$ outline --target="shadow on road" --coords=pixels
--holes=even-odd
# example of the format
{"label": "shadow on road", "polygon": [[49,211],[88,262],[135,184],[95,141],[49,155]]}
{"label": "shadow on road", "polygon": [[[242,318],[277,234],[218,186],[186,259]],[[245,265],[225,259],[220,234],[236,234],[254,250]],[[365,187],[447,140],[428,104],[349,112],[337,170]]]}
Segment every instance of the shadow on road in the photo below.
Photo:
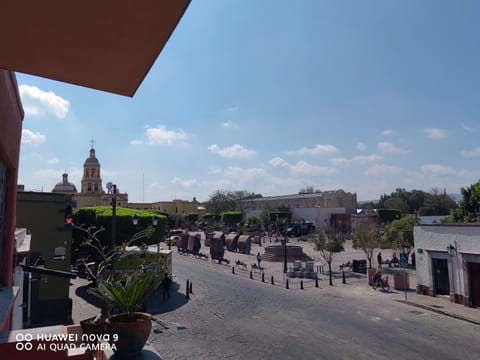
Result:
{"label": "shadow on road", "polygon": [[[164,313],[177,309],[187,303],[187,300],[185,294],[179,292],[180,286],[177,282],[172,282],[170,289],[170,299],[164,301],[163,289],[160,287],[151,295],[146,304],[146,311],[154,315]],[[91,286],[91,284],[85,284],[87,285],[78,286],[75,290],[75,294],[77,297],[82,299],[86,302],[100,309],[101,305],[101,301],[95,296],[89,293],[88,290]]]}
{"label": "shadow on road", "polygon": [[180,292],[180,286],[177,282],[172,282],[170,289],[170,299],[164,299],[164,295],[163,290],[161,287],[155,291],[146,303],[147,311],[153,315],[158,314],[166,313],[174,310],[186,304],[187,300],[185,294]]}

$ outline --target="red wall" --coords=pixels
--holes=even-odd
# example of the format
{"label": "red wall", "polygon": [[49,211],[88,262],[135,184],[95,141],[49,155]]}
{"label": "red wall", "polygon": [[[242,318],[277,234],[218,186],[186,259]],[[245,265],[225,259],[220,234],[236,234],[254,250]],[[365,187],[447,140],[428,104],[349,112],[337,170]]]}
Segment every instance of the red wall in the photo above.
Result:
{"label": "red wall", "polygon": [[6,164],[8,171],[6,204],[4,224],[4,251],[3,256],[4,262],[2,279],[0,279],[0,284],[8,286],[12,286],[13,282],[13,277],[15,246],[15,236],[16,191],[18,172],[22,122],[24,114],[14,73],[9,71],[0,69],[0,159]]}

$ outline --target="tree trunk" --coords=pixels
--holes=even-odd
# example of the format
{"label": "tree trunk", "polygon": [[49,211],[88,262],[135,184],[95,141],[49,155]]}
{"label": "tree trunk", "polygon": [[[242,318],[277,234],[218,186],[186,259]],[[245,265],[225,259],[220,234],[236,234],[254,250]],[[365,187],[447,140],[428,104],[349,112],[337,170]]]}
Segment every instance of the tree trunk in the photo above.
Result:
{"label": "tree trunk", "polygon": [[331,287],[333,285],[332,278],[331,262],[328,262],[329,272],[329,283]]}

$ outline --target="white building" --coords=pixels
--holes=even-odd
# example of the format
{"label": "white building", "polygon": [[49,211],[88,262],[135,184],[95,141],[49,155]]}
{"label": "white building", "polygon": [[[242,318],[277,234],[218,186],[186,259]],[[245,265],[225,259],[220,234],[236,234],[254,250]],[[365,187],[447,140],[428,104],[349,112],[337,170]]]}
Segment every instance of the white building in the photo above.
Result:
{"label": "white building", "polygon": [[248,200],[244,202],[243,207],[247,219],[254,216],[259,217],[265,207],[268,206],[275,208],[284,206],[289,208],[292,213],[293,218],[301,219],[311,222],[318,228],[323,228],[330,225],[330,218],[332,214],[352,214],[356,213],[357,205],[357,198],[356,193],[352,193],[341,190],[327,191],[311,193],[266,197]]}
{"label": "white building", "polygon": [[466,224],[432,224],[415,226],[414,231],[414,239],[416,251],[416,262],[417,292],[427,295],[450,295],[450,301],[474,307],[480,307],[480,225]]}

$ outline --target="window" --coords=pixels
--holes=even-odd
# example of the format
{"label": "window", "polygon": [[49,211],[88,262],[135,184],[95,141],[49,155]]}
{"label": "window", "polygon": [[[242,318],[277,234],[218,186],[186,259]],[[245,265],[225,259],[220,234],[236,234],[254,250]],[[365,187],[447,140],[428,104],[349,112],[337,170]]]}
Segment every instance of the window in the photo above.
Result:
{"label": "window", "polygon": [[88,177],[89,177],[89,170],[87,167],[85,171],[85,176]]}
{"label": "window", "polygon": [[87,191],[91,191],[92,187],[91,188],[91,183],[88,183],[87,189],[89,190]]}
{"label": "window", "polygon": [[95,169],[91,169],[91,176],[94,177],[95,177]]}
{"label": "window", "polygon": [[98,183],[95,183],[95,192],[98,192]]}

